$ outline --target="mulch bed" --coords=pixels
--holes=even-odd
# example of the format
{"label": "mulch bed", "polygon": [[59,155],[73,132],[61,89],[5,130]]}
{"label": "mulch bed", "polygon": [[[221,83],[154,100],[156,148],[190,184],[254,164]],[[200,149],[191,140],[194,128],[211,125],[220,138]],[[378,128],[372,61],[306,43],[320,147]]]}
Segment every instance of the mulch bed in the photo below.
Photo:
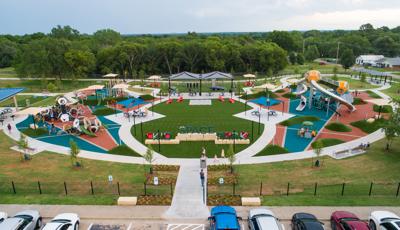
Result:
{"label": "mulch bed", "polygon": [[138,198],[137,205],[171,205],[172,200],[172,196],[166,195],[149,195],[145,196],[139,196]]}
{"label": "mulch bed", "polygon": [[224,205],[235,206],[241,206],[241,196],[239,195],[209,195],[207,199],[207,204],[210,206]]}

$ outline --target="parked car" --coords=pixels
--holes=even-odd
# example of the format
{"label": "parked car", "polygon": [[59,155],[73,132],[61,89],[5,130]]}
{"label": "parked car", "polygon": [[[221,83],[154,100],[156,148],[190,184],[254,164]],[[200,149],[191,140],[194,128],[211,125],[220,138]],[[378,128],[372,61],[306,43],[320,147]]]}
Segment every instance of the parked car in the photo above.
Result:
{"label": "parked car", "polygon": [[324,230],[324,224],[317,219],[314,215],[307,213],[295,213],[292,217],[291,223],[292,229],[293,230]]}
{"label": "parked car", "polygon": [[371,213],[369,217],[369,225],[372,230],[400,230],[400,217],[393,213],[388,211],[375,211]]}
{"label": "parked car", "polygon": [[0,222],[0,229],[3,230],[31,230],[40,229],[42,226],[42,219],[39,212],[34,210],[26,210],[18,213],[13,217],[5,219],[1,224]]}
{"label": "parked car", "polygon": [[249,227],[250,230],[284,230],[284,226],[279,222],[279,220],[271,210],[265,209],[251,209],[249,213],[248,221]]}
{"label": "parked car", "polygon": [[4,221],[6,219],[7,219],[8,216],[7,213],[3,212],[0,212],[0,223]]}
{"label": "parked car", "polygon": [[42,230],[78,230],[79,228],[79,226],[80,220],[78,215],[73,213],[62,213],[64,214],[60,214],[53,218],[50,222],[46,224]]}
{"label": "parked car", "polygon": [[332,230],[368,230],[370,229],[367,223],[363,221],[362,221],[354,214],[350,212],[344,211],[334,211],[336,212],[332,213],[330,221],[331,223]]}
{"label": "parked car", "polygon": [[210,222],[210,230],[223,230],[227,229],[232,230],[240,230],[239,220],[241,220],[241,218],[237,216],[235,209],[229,206],[217,206],[211,209],[211,215],[208,219]]}

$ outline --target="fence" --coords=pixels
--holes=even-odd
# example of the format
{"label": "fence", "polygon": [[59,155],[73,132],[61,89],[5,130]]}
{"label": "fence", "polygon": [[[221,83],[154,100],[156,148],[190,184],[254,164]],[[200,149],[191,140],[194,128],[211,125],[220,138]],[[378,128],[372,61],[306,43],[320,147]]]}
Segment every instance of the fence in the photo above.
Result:
{"label": "fence", "polygon": [[173,195],[173,184],[156,185],[143,183],[126,183],[114,182],[112,183],[93,181],[72,182],[68,181],[53,182],[43,181],[30,182],[8,181],[0,181],[0,194],[35,195],[35,194],[42,195],[40,194],[49,195],[80,195],[78,196],[92,195],[138,196],[145,195]]}
{"label": "fence", "polygon": [[239,183],[233,184],[211,185],[207,185],[207,195],[230,195],[253,196],[286,196],[295,195],[318,196],[387,196],[398,197],[400,190],[400,183],[386,182],[355,183],[347,183],[329,184],[314,182],[316,183],[291,183],[291,182],[279,184],[271,184],[263,182],[250,183],[252,184],[247,183],[243,184]]}

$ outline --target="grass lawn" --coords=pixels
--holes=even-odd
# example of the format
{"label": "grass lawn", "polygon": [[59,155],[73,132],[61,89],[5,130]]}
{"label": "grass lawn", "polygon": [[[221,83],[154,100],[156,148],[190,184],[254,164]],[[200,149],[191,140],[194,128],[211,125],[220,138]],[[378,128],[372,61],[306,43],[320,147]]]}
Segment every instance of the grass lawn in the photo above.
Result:
{"label": "grass lawn", "polygon": [[13,78],[17,77],[17,75],[14,70],[15,69],[11,67],[7,67],[5,68],[0,68],[0,78]]}
{"label": "grass lawn", "polygon": [[[340,65],[329,64],[325,65],[319,65],[319,63],[313,62],[308,62],[310,63],[306,63],[303,65],[288,65],[284,70],[280,71],[280,74],[294,74],[296,69],[298,70],[299,74],[305,73],[306,72],[312,69],[320,71],[322,73],[333,73],[333,70],[334,66],[337,66],[338,72],[343,73],[345,72],[345,69]],[[349,73],[351,72],[349,71],[348,71]]]}
{"label": "grass lawn", "polygon": [[[17,95],[17,102],[19,107],[26,107],[27,105],[27,100],[29,100],[30,107],[31,106],[39,107],[42,106],[54,105],[55,103],[55,97],[43,97],[39,96],[23,95]],[[0,107],[14,107],[14,103],[13,98],[11,98],[7,100],[0,103]],[[1,80],[0,82],[1,84]]]}
{"label": "grass lawn", "polygon": [[99,108],[94,111],[93,114],[93,115],[100,116],[104,116],[111,115],[117,113],[114,111],[116,110],[108,107],[102,107],[104,108]]}
{"label": "grass lawn", "polygon": [[370,90],[365,91],[367,92],[367,93],[370,97],[378,99],[381,98],[379,95],[374,92]]}
{"label": "grass lawn", "polygon": [[[143,183],[145,180],[145,171],[148,172],[148,167],[141,165],[117,163],[84,159],[79,159],[83,163],[83,168],[73,168],[69,157],[64,155],[47,152],[37,154],[33,156],[32,160],[24,162],[20,162],[20,154],[10,149],[10,147],[16,144],[1,131],[0,136],[1,147],[0,156],[0,203],[28,203],[63,204],[115,204],[117,196],[117,182],[119,182],[121,195],[139,195],[143,194]],[[149,186],[148,190],[148,194],[153,195],[170,195],[170,184],[157,187]],[[160,170],[155,172],[159,176],[160,181],[170,178],[176,178],[178,172]],[[12,194],[11,181],[14,181],[17,193],[16,195]],[[39,196],[37,181],[40,181],[43,194]],[[114,180],[112,186],[108,182],[108,175],[112,175]],[[95,196],[91,196],[90,181],[93,184]],[[68,197],[65,194],[63,182],[66,182],[68,190]]]}
{"label": "grass lawn", "polygon": [[23,133],[28,136],[33,137],[38,137],[44,135],[44,134],[48,134],[48,130],[45,128],[38,128],[36,129],[29,128],[22,130],[22,134]]}
{"label": "grass lawn", "polygon": [[348,126],[344,124],[336,122],[332,122],[325,126],[328,130],[339,132],[349,132],[353,130]]}
{"label": "grass lawn", "polygon": [[[248,132],[251,139],[252,122],[232,116],[245,110],[245,105],[236,101],[233,105],[227,101],[221,102],[217,100],[213,100],[211,106],[189,106],[189,100],[185,100],[181,103],[174,102],[170,104],[163,103],[155,106],[153,111],[167,116],[150,122],[143,123],[143,130],[144,140],[146,132],[171,132],[173,139],[176,135],[180,126],[190,126],[198,128],[203,127],[211,127],[216,132],[221,132],[244,131]],[[222,148],[227,152],[229,145],[217,145],[212,141],[207,142],[199,141],[197,142],[182,142],[178,145],[161,145],[161,153],[168,157],[178,157],[195,158],[200,157],[203,145],[206,149],[208,157],[214,157],[215,154],[220,155]],[[141,141],[140,125],[136,124],[136,139]],[[235,152],[239,152],[250,145],[235,145]],[[254,122],[254,140],[258,139],[258,124]],[[154,145],[153,149],[158,152],[158,145]],[[131,133],[134,134],[134,127],[132,127]],[[262,133],[263,125],[261,125],[260,133]],[[151,110],[148,115],[151,116]],[[247,105],[247,109],[251,108]]]}
{"label": "grass lawn", "polygon": [[[26,89],[23,91],[27,93],[32,92],[36,92],[34,93],[40,92],[47,91],[47,84],[51,82],[52,83],[56,85],[57,85],[55,81],[56,80],[48,80],[46,84],[42,83],[44,82],[40,80],[26,80],[22,79],[24,80],[1,80],[0,83],[0,88],[22,87]],[[99,84],[97,81],[87,81],[67,80],[63,80],[56,91],[59,92],[67,92],[90,86],[90,85]]]}
{"label": "grass lawn", "polygon": [[376,120],[372,123],[368,123],[366,120],[362,120],[350,123],[351,125],[360,129],[366,133],[372,133],[381,128],[385,122],[387,120],[383,119],[377,119],[379,120]]}
{"label": "grass lawn", "polygon": [[285,148],[278,145],[270,145],[272,144],[268,145],[260,152],[255,155],[256,156],[261,156],[274,155],[278,154],[289,153],[289,151]]}
{"label": "grass lawn", "polygon": [[400,83],[393,83],[390,88],[383,90],[382,92],[393,98],[400,98]]}
{"label": "grass lawn", "polygon": [[322,145],[322,147],[327,147],[340,144],[344,143],[345,142],[339,139],[329,138],[324,138],[313,142],[311,145],[314,149],[317,142],[320,142]]}
{"label": "grass lawn", "polygon": [[[315,159],[309,159],[272,163],[245,165],[235,166],[235,171],[238,175],[238,183],[236,187],[236,194],[247,195],[258,195],[260,190],[260,182],[263,181],[263,195],[269,195],[264,197],[263,204],[274,205],[392,205],[400,205],[400,199],[395,198],[395,195],[400,177],[400,167],[398,167],[400,159],[398,152],[400,148],[400,139],[398,138],[393,143],[392,150],[388,152],[384,150],[385,146],[385,140],[372,144],[367,153],[359,156],[338,160],[328,157],[322,157],[322,166],[318,168],[311,166]],[[372,197],[368,197],[370,182],[374,182],[374,186],[372,192]],[[318,189],[316,198],[313,195],[316,181],[318,184]],[[346,182],[345,188],[344,197],[341,196],[342,183]],[[290,181],[290,195],[286,198],[287,186]],[[226,186],[230,188],[226,192],[232,192],[232,186]],[[217,177],[221,175],[214,175]]]}
{"label": "grass lawn", "polygon": [[297,116],[284,121],[280,123],[281,125],[286,126],[291,126],[297,124],[301,124],[305,121],[316,121],[320,120],[320,118],[315,116]]}
{"label": "grass lawn", "polygon": [[350,89],[370,89],[377,88],[380,86],[372,85],[367,82],[363,82],[358,79],[354,79],[347,77],[342,77],[338,76],[337,79],[340,81],[347,81],[349,84]]}
{"label": "grass lawn", "polygon": [[353,103],[353,105],[359,105],[366,104],[368,103],[363,100],[363,99],[355,97]]}

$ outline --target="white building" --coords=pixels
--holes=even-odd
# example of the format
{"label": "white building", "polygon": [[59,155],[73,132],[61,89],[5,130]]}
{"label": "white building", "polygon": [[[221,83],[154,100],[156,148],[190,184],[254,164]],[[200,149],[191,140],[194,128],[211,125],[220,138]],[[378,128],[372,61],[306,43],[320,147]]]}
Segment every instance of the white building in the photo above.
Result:
{"label": "white building", "polygon": [[400,69],[400,57],[396,57],[394,58],[384,58],[377,61],[376,60],[377,66],[378,66],[382,68],[389,68],[396,69]]}
{"label": "white building", "polygon": [[385,57],[382,55],[361,55],[356,58],[356,63],[357,65],[370,66],[377,66],[377,61],[382,59]]}

